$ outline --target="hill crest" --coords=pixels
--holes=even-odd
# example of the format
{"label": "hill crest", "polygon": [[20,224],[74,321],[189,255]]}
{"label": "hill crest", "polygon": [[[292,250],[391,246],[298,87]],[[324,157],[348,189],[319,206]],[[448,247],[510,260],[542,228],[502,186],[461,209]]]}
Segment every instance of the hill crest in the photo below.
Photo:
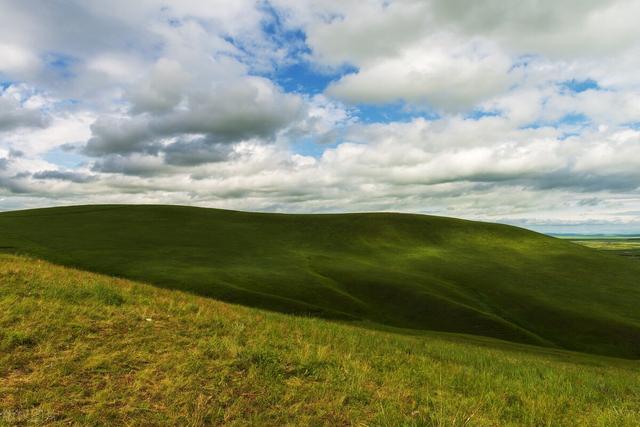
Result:
{"label": "hill crest", "polygon": [[157,205],[93,205],[0,213],[0,246],[65,265],[148,282],[240,304],[290,313],[307,314],[347,320],[364,320],[393,327],[475,334],[525,343],[640,359],[640,288],[637,284],[640,264],[516,227],[423,215],[384,213],[338,214],[272,214]]}

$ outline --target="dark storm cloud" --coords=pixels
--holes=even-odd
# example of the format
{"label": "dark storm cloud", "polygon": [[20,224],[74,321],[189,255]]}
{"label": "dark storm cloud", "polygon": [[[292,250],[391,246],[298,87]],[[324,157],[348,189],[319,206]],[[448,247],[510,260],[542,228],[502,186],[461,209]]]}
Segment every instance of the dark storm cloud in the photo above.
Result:
{"label": "dark storm cloud", "polygon": [[[186,135],[201,135],[217,144],[229,144],[254,138],[267,140],[273,138],[278,131],[288,126],[300,118],[303,113],[303,103],[299,97],[282,93],[267,80],[256,78],[245,78],[233,83],[200,93],[189,93],[186,108],[176,108],[167,113],[161,114],[146,113],[117,119],[101,118],[92,125],[92,136],[85,146],[84,153],[95,157],[112,154],[151,153],[164,150],[158,143],[163,139]],[[186,148],[185,143],[177,143],[169,153],[175,160],[179,150]],[[192,147],[198,149],[202,155],[204,144],[197,144]]]}
{"label": "dark storm cloud", "polygon": [[625,173],[610,173],[594,171],[584,172],[573,171],[568,169],[547,174],[543,174],[531,180],[531,187],[541,190],[564,189],[568,189],[581,192],[598,192],[602,191],[627,192],[637,190],[640,186],[640,171],[635,173],[631,172]]}
{"label": "dark storm cloud", "polygon": [[45,127],[49,123],[48,119],[40,110],[24,108],[15,100],[5,96],[0,96],[0,132],[7,131],[23,127]]}
{"label": "dark storm cloud", "polygon": [[169,145],[164,149],[165,157],[165,162],[170,165],[183,166],[193,166],[206,163],[214,163],[229,160],[233,152],[232,146],[224,143],[214,142],[207,138],[201,138],[193,141],[178,141]]}
{"label": "dark storm cloud", "polygon": [[0,172],[8,170],[8,169],[10,165],[14,160],[14,159],[22,157],[24,155],[21,151],[12,149],[10,149],[7,157],[0,157]]}
{"label": "dark storm cloud", "polygon": [[[155,41],[143,27],[135,26],[136,22],[114,15],[123,6],[99,2],[86,2],[55,0],[23,0],[4,5],[2,17],[0,21],[3,25],[0,33],[5,41],[19,41],[27,33],[31,43],[44,51],[59,52],[60,46],[76,53],[89,53],[98,50],[108,50],[134,43],[139,44],[144,41],[150,44]],[[17,27],[24,32],[15,31]],[[0,1],[1,6],[6,1]]]}
{"label": "dark storm cloud", "polygon": [[603,200],[599,198],[595,197],[590,197],[592,198],[588,198],[582,199],[577,201],[577,205],[580,206],[597,206],[604,202],[603,201]]}
{"label": "dark storm cloud", "polygon": [[86,183],[94,181],[98,178],[93,175],[89,175],[84,173],[78,172],[51,170],[38,172],[33,174],[33,178],[43,180],[54,180],[67,181],[75,183]]}
{"label": "dark storm cloud", "polygon": [[0,189],[5,189],[12,193],[17,194],[24,194],[29,193],[33,190],[24,179],[30,174],[17,174],[10,177],[4,177],[0,176]]}
{"label": "dark storm cloud", "polygon": [[[512,173],[506,174],[486,173],[455,177],[441,182],[461,182],[466,181],[476,183],[483,183],[498,187],[503,185],[523,187],[541,191],[556,190],[568,190],[581,193],[609,191],[614,192],[627,192],[637,190],[640,186],[640,173],[612,174],[601,174],[594,172],[578,172],[567,168],[560,171],[532,173]],[[585,200],[584,205],[589,204]]]}
{"label": "dark storm cloud", "polygon": [[120,119],[100,118],[91,126],[92,136],[87,143],[83,151],[87,155],[96,157],[111,154],[126,154],[136,152],[148,152],[152,145],[154,134],[151,130],[152,124],[148,117],[140,117],[138,118]]}
{"label": "dark storm cloud", "polygon": [[131,155],[125,156],[117,154],[113,154],[105,156],[94,163],[91,169],[95,172],[110,173],[117,173],[132,176],[150,176],[155,175],[167,168],[162,162],[162,159],[156,156],[149,156]]}

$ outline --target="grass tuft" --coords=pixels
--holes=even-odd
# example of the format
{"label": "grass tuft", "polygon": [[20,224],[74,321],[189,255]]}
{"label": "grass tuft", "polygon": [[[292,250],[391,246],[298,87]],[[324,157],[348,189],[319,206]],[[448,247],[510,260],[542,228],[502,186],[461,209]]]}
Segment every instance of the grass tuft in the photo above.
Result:
{"label": "grass tuft", "polygon": [[0,350],[7,351],[13,350],[18,347],[31,347],[36,345],[36,341],[34,337],[28,333],[20,331],[7,331],[1,333]]}
{"label": "grass tuft", "polygon": [[125,298],[116,290],[112,288],[101,285],[97,285],[94,289],[94,294],[95,298],[103,304],[108,305],[115,306],[119,306],[125,303]]}

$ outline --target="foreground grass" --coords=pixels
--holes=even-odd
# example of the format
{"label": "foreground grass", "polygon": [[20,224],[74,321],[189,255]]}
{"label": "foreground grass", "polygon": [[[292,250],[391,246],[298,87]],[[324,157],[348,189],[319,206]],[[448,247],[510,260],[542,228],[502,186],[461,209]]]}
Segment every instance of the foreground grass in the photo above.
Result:
{"label": "foreground grass", "polygon": [[176,206],[116,205],[54,208],[0,213],[0,248],[81,269],[137,280],[234,303],[288,313],[309,314],[341,320],[364,320],[392,327],[465,333],[525,343],[635,359],[640,358],[640,263],[518,228],[502,225],[428,216],[386,213],[372,214],[310,215],[262,214]]}
{"label": "foreground grass", "polygon": [[612,426],[637,425],[640,415],[640,365],[636,362],[612,359],[448,334],[401,335],[310,318],[302,318],[231,305],[177,291],[164,290],[137,283],[61,267],[21,257],[0,254],[0,424],[163,425],[405,425],[567,425]]}

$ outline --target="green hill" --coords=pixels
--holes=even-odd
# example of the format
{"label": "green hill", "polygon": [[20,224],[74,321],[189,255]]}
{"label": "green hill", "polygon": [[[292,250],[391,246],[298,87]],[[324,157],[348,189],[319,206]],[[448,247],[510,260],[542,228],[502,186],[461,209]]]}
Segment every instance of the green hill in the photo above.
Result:
{"label": "green hill", "polygon": [[640,365],[636,362],[454,334],[424,332],[413,336],[366,329],[315,318],[303,318],[222,303],[211,299],[57,266],[40,261],[0,253],[0,425],[118,425],[141,426],[172,425],[264,425],[489,426],[636,426],[640,415]]}
{"label": "green hill", "polygon": [[0,247],[66,265],[137,280],[236,303],[290,313],[304,313],[345,320],[363,320],[390,327],[466,333],[513,341],[630,358],[640,358],[640,263],[514,227],[429,216],[385,213],[322,215],[294,215],[251,213],[175,206],[83,206],[0,213]]}

